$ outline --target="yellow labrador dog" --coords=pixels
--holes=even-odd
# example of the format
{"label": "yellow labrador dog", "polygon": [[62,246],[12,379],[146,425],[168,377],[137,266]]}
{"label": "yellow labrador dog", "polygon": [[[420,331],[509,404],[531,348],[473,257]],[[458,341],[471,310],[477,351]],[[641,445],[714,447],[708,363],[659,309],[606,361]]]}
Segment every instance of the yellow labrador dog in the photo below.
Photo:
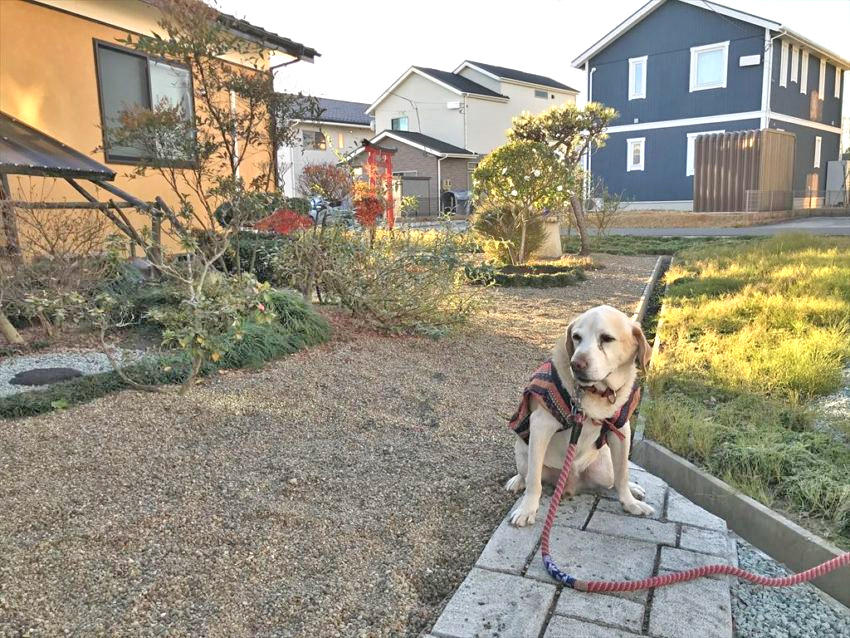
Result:
{"label": "yellow labrador dog", "polygon": [[640,486],[629,482],[628,461],[630,442],[630,426],[628,419],[639,397],[636,381],[638,368],[645,369],[652,352],[640,326],[614,307],[602,305],[588,310],[573,321],[556,343],[550,360],[539,368],[525,392],[523,402],[511,425],[518,435],[515,445],[517,474],[506,483],[506,489],[518,493],[524,489],[524,495],[510,514],[510,522],[518,527],[533,524],[538,510],[543,481],[555,484],[562,467],[570,440],[571,430],[564,430],[570,412],[584,413],[584,421],[565,491],[570,496],[585,486],[615,487],[624,510],[635,515],[651,515],[655,510],[642,501],[646,494]]}

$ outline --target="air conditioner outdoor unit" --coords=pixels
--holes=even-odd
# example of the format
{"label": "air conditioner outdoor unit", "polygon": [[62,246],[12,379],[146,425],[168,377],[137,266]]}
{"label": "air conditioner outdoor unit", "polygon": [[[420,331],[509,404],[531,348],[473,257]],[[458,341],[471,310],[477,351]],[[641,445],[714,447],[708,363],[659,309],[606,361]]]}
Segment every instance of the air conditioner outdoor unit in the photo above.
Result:
{"label": "air conditioner outdoor unit", "polygon": [[452,182],[450,178],[446,178],[442,180],[442,188],[444,191],[448,191],[452,189]]}

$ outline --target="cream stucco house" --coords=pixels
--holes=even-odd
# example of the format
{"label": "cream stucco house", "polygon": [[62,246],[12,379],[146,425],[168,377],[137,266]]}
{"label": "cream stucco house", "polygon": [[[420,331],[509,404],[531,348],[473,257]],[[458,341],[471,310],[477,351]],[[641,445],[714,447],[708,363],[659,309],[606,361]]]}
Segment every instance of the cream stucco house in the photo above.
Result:
{"label": "cream stucco house", "polygon": [[[470,189],[470,175],[480,158],[504,143],[513,118],[525,111],[539,113],[553,106],[575,102],[578,91],[551,78],[514,69],[477,62],[465,61],[451,72],[416,66],[411,67],[364,111],[374,118],[375,134],[370,142],[394,151],[393,172],[400,177],[400,194],[413,194],[420,199],[420,213],[435,214],[451,199],[445,192],[462,193]],[[363,147],[348,155],[355,164],[363,161]]]}
{"label": "cream stucco house", "polygon": [[369,104],[317,97],[318,104],[321,114],[314,120],[300,120],[296,122],[298,145],[279,148],[278,158],[283,189],[288,197],[304,195],[299,191],[299,178],[305,166],[315,164],[337,164],[342,156],[355,150],[363,140],[373,136],[372,117],[365,113]]}

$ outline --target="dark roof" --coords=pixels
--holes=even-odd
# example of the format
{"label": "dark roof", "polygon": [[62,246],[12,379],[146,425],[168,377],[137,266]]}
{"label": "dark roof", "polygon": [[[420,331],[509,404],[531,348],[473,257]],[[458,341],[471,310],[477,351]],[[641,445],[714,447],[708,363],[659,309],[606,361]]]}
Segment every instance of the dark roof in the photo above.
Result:
{"label": "dark roof", "polygon": [[442,82],[464,93],[501,98],[506,98],[506,96],[502,95],[460,75],[454,73],[431,68],[415,66],[413,68],[418,70],[433,78]]}
{"label": "dark roof", "polygon": [[0,111],[0,173],[17,174],[70,178],[113,180],[116,172],[81,153]]}
{"label": "dark roof", "polygon": [[364,111],[369,107],[369,103],[363,103],[325,98],[317,98],[319,107],[323,110],[322,114],[318,117],[318,121],[325,122],[334,122],[363,125],[370,125],[371,119]]}
{"label": "dark roof", "polygon": [[379,136],[385,134],[391,134],[418,145],[424,146],[434,151],[439,154],[452,154],[477,155],[474,152],[448,143],[438,139],[417,132],[393,130],[384,130]]}
{"label": "dark roof", "polygon": [[525,72],[519,70],[477,62],[471,61],[467,61],[471,64],[500,77],[507,80],[512,80],[564,90],[578,92],[574,89],[549,77]]}
{"label": "dark roof", "polygon": [[297,58],[311,60],[321,55],[314,49],[254,25],[243,19],[219,12],[219,21],[226,26],[231,28],[243,35],[250,36],[259,43],[275,47]]}

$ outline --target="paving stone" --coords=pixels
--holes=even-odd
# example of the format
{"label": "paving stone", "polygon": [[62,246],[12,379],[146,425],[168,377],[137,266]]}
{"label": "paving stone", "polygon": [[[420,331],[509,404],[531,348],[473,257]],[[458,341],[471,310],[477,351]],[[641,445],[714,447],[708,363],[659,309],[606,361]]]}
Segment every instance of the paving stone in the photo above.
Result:
{"label": "paving stone", "polygon": [[640,634],[624,631],[619,629],[592,624],[578,620],[561,616],[554,616],[548,626],[543,638],[633,638]]}
{"label": "paving stone", "polygon": [[83,376],[82,372],[73,368],[61,367],[56,367],[52,368],[37,368],[21,372],[12,377],[8,382],[13,385],[36,386],[48,385],[65,381],[75,378]]}
{"label": "paving stone", "polygon": [[536,638],[540,635],[556,591],[556,586],[525,578],[473,568],[445,608],[432,629],[432,633],[443,638],[482,638],[495,637]]}
{"label": "paving stone", "polygon": [[[659,571],[661,573],[679,572],[702,566],[716,564],[722,564],[729,565],[730,561],[727,556],[716,556],[682,549],[667,547],[662,547],[660,556]],[[729,577],[719,574],[710,577],[717,579],[724,580]]]}
{"label": "paving stone", "polygon": [[[580,579],[595,580],[638,580],[648,577],[652,574],[656,553],[656,544],[639,541],[612,537],[604,534],[554,526],[550,539],[550,550],[555,561],[563,571]],[[537,556],[531,563],[526,573],[527,577],[550,583],[554,582],[543,565],[542,561]],[[646,599],[646,591],[617,594],[635,601],[642,601]]]}
{"label": "paving stone", "polygon": [[637,632],[641,631],[645,608],[643,604],[615,596],[592,593],[581,592],[577,590],[564,588],[554,610],[554,614],[574,617],[579,619],[613,626]]}
{"label": "paving stone", "polygon": [[633,515],[623,516],[597,510],[592,516],[586,529],[612,535],[670,545],[675,545],[677,532],[675,524],[663,522]]}
{"label": "paving stone", "polygon": [[[525,566],[537,547],[550,500],[547,496],[541,499],[540,509],[534,525],[520,528],[510,525],[508,517],[503,520],[489,541],[476,563],[477,567],[517,574],[521,574]],[[568,500],[562,500],[558,510],[557,519],[559,525],[580,528],[586,521],[592,507],[593,497],[584,495]]]}
{"label": "paving stone", "polygon": [[729,556],[730,549],[727,533],[682,525],[679,547],[684,549],[726,557]]}
{"label": "paving stone", "polygon": [[649,628],[650,635],[660,638],[681,638],[685,636],[697,636],[701,638],[729,638],[733,635],[730,590],[729,585],[724,581],[709,579],[702,579],[656,589],[650,613]]}
{"label": "paving stone", "polygon": [[711,529],[719,531],[726,531],[727,527],[726,522],[721,518],[711,513],[690,501],[674,490],[669,490],[666,518],[671,521],[680,522],[693,526]]}

